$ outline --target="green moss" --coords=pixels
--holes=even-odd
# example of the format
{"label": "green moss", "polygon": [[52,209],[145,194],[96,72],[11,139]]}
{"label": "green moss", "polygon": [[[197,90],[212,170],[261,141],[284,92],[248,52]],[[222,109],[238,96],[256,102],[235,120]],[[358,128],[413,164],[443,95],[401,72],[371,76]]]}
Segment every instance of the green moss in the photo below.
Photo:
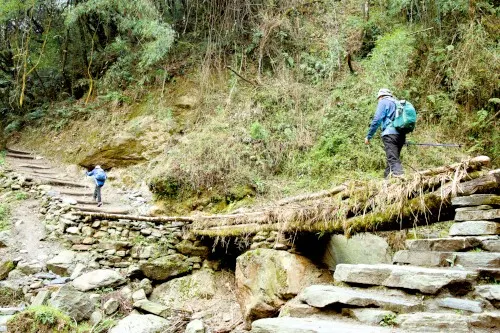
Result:
{"label": "green moss", "polygon": [[15,264],[11,261],[10,260],[3,262],[0,266],[0,280],[2,280],[6,279],[10,271],[11,271],[15,268]]}
{"label": "green moss", "polygon": [[72,333],[76,332],[76,327],[71,318],[57,309],[47,306],[38,306],[34,307],[31,307],[24,311],[17,314],[8,321],[7,326],[8,332],[13,333]]}

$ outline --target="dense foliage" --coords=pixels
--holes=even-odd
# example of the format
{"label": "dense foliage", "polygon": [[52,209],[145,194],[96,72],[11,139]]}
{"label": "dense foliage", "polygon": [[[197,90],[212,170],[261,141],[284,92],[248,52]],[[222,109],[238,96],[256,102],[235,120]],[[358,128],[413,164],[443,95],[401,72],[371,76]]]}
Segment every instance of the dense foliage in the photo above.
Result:
{"label": "dense foliage", "polygon": [[[153,170],[148,180],[151,188],[159,195],[173,199],[208,193],[209,201],[231,201],[255,194],[318,187],[350,177],[370,177],[384,167],[383,153],[380,146],[364,147],[362,140],[376,104],[374,94],[382,86],[393,89],[398,97],[410,99],[419,111],[420,119],[415,139],[437,141],[449,140],[465,143],[469,154],[487,153],[498,165],[500,156],[499,135],[500,10],[498,0],[385,0],[381,1],[231,0],[198,1],[194,0],[9,0],[2,3],[0,18],[0,109],[4,133],[8,135],[32,124],[43,124],[57,133],[73,120],[95,118],[113,123],[107,130],[114,131],[124,122],[152,114],[164,128],[166,154],[159,154],[149,167]],[[406,164],[413,168],[444,163],[459,157],[460,153],[438,149],[407,153]],[[175,108],[166,96],[178,94],[186,82],[194,82],[203,102],[188,114]],[[114,115],[101,114],[102,110],[127,113],[123,122]],[[137,121],[130,131],[138,136]],[[282,183],[295,184],[283,190]]]}

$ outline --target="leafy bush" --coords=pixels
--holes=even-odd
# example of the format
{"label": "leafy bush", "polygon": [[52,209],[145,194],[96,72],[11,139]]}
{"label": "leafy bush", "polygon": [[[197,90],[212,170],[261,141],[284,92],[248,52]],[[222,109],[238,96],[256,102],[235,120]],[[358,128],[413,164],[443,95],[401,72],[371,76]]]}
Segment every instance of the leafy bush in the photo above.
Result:
{"label": "leafy bush", "polygon": [[57,309],[47,306],[37,306],[28,308],[28,309],[17,314],[8,321],[7,326],[8,332],[15,333],[50,333],[54,332],[65,333],[75,332],[76,327],[71,318]]}

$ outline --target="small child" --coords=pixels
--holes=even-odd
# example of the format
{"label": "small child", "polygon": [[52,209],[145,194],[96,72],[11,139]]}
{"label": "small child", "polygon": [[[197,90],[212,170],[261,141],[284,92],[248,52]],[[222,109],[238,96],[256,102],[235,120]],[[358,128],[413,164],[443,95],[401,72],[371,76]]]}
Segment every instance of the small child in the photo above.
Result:
{"label": "small child", "polygon": [[96,184],[93,197],[97,202],[98,207],[102,206],[101,193],[101,189],[105,182],[107,178],[107,176],[105,172],[101,167],[100,165],[96,165],[94,169],[91,171],[86,173],[88,177],[89,176],[93,176]]}

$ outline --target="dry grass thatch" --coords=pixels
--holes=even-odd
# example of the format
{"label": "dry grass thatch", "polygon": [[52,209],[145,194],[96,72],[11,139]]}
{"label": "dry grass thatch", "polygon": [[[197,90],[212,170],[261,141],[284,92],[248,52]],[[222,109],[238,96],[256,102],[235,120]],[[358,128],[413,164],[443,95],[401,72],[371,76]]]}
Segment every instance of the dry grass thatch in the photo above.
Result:
{"label": "dry grass thatch", "polygon": [[315,194],[303,195],[293,198],[285,199],[256,211],[221,215],[195,217],[192,227],[196,234],[211,236],[239,236],[264,230],[274,230],[284,232],[305,231],[326,232],[343,232],[347,234],[360,231],[392,228],[407,223],[434,218],[438,221],[442,209],[450,205],[450,197],[459,193],[462,183],[486,175],[486,171],[481,171],[482,166],[488,164],[490,158],[480,157],[455,164],[419,172],[404,178],[395,178],[388,180],[378,180],[367,182],[355,182],[345,184],[330,191],[322,191]]}

